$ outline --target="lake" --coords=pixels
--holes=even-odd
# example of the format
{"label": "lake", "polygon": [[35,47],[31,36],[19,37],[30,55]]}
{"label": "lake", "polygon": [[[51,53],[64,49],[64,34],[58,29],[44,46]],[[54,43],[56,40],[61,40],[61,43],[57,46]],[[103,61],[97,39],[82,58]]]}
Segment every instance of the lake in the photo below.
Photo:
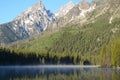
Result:
{"label": "lake", "polygon": [[78,66],[68,65],[69,66],[61,65],[56,66],[50,65],[52,66],[43,65],[45,66],[0,66],[0,80],[120,80],[120,69],[104,68],[99,68],[95,66],[82,66],[76,65]]}

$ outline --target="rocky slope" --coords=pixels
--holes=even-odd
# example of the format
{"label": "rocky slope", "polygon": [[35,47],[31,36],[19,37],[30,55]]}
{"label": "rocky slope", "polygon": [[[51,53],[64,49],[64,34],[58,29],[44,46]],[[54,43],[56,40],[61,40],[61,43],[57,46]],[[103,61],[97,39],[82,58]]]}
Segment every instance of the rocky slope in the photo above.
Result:
{"label": "rocky slope", "polygon": [[87,14],[88,14],[93,11],[96,7],[96,4],[94,3],[89,3],[85,0],[83,0],[83,1],[75,5],[73,5],[75,6],[68,11],[67,9],[68,12],[66,14],[62,15],[64,17],[61,17],[54,22],[51,26],[51,28],[50,26],[51,30],[54,30],[52,31],[57,30],[66,25],[69,23],[83,22],[87,20],[86,19]]}

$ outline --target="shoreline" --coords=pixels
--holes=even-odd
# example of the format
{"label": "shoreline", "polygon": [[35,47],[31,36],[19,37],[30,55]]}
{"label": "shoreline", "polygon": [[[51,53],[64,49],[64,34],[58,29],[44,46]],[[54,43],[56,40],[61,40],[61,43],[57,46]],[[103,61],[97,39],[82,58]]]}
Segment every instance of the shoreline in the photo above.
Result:
{"label": "shoreline", "polygon": [[99,68],[101,66],[99,65],[7,65],[3,66],[5,65],[0,65],[0,68]]}
{"label": "shoreline", "polygon": [[5,66],[7,65],[3,66],[5,65],[0,65],[0,69],[9,69],[7,68],[12,69],[20,69],[18,68],[25,69],[29,68],[27,69],[32,68],[42,68],[40,69],[45,68],[43,69],[47,68],[45,69],[52,68],[50,69],[57,68],[62,68],[60,69],[65,68],[67,69],[68,67],[68,69],[81,68],[81,69],[84,68],[92,68],[90,69],[95,68],[108,69],[115,69],[120,70],[120,67],[114,68],[102,67],[99,65],[9,65]]}

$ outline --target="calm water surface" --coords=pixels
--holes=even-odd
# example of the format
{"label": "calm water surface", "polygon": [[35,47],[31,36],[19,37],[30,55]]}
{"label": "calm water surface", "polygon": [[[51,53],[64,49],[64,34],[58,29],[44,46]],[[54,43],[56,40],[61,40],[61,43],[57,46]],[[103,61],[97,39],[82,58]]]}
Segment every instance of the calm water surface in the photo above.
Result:
{"label": "calm water surface", "polygon": [[88,67],[78,66],[0,66],[0,80],[120,80],[120,69],[103,68],[98,68],[94,66],[92,67],[86,66]]}

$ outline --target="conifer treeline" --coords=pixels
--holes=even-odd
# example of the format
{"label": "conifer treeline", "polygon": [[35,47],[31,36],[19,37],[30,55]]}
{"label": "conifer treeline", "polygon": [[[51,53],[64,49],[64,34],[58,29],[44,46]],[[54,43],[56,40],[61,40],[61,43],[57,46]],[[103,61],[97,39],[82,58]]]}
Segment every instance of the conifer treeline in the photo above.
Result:
{"label": "conifer treeline", "polygon": [[4,48],[1,47],[0,50],[0,65],[30,65],[35,64],[33,65],[38,64],[38,65],[41,64],[80,64],[81,58],[82,57],[78,54],[70,55],[72,54],[65,54],[61,53],[61,54],[50,53],[44,50],[40,51],[42,52],[36,53],[38,52],[34,52],[24,51],[26,50],[22,51],[16,50],[12,50]]}
{"label": "conifer treeline", "polygon": [[101,49],[100,58],[100,62],[101,66],[106,67],[120,67],[120,38],[115,38],[117,39],[113,39],[108,45],[103,45]]}

